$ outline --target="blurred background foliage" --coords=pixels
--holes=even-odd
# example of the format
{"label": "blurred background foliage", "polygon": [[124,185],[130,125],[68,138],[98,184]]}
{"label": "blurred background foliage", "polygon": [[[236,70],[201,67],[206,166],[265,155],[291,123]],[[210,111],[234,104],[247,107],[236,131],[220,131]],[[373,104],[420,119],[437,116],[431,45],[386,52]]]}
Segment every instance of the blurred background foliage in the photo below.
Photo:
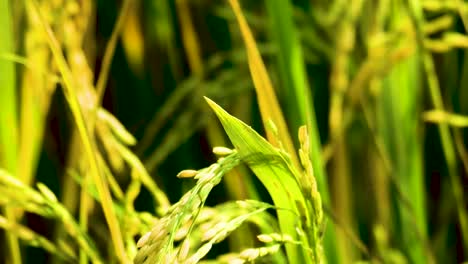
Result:
{"label": "blurred background foliage", "polygon": [[[267,0],[263,1],[242,1],[242,8],[273,83],[291,135],[295,141],[299,125],[307,124],[310,129],[313,163],[328,220],[325,232],[325,252],[330,263],[346,263],[364,259],[395,263],[457,263],[468,259],[468,223],[467,214],[468,158],[467,145],[468,107],[468,4],[460,0],[333,0]],[[138,142],[130,148],[140,159],[150,174],[172,203],[176,202],[192,185],[175,177],[181,169],[205,167],[215,161],[210,148],[221,145],[230,146],[224,132],[203,99],[207,96],[264,135],[257,100],[247,62],[247,55],[235,16],[227,2],[208,0],[82,1],[48,0],[20,1],[0,0],[0,23],[3,29],[0,46],[0,166],[27,185],[43,182],[56,195],[73,216],[80,217],[80,190],[68,171],[74,169],[79,172],[91,170],[84,160],[87,148],[80,141],[73,115],[67,103],[70,91],[64,89],[64,71],[57,63],[57,54],[62,54],[66,60],[84,120],[91,135],[98,134],[95,147],[109,164],[118,184],[126,188],[131,182],[131,170],[108,141],[110,131],[95,120],[96,106],[100,104],[120,121]],[[269,195],[247,169],[242,168],[225,177],[223,185],[214,189],[208,201],[210,205],[233,199],[258,198],[269,201]],[[11,232],[2,232],[8,238],[0,243],[2,260],[22,259],[27,263],[47,262],[51,257],[42,250],[16,245]],[[15,220],[51,240],[58,239],[60,226],[33,213],[20,214],[7,206],[1,214]],[[105,225],[102,213],[94,213],[88,224],[101,249],[111,246],[97,226]],[[150,192],[143,189],[133,205],[137,211],[153,211],[155,206]],[[35,8],[53,32],[61,52],[53,54],[51,41],[41,27]],[[242,248],[242,243],[232,241],[221,250]]]}

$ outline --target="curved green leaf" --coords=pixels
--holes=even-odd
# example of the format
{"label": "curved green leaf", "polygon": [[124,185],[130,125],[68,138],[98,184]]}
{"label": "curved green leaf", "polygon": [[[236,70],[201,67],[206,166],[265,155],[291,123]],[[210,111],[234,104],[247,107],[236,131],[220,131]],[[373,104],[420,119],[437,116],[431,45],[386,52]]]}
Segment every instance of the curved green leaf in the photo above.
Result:
{"label": "curved green leaf", "polygon": [[[291,235],[295,240],[299,240],[303,242],[305,246],[310,246],[306,236],[297,234],[297,229],[302,227],[306,228],[311,214],[307,212],[306,200],[303,195],[303,191],[300,184],[296,179],[299,179],[298,174],[289,158],[286,154],[274,147],[250,127],[238,119],[230,115],[224,110],[210,99],[206,98],[207,102],[217,115],[230,139],[237,150],[241,158],[252,170],[266,188],[270,195],[276,207],[287,210],[279,210],[278,215],[280,227],[282,233]],[[305,251],[297,245],[287,244],[286,247],[289,263],[314,263],[317,261],[313,261],[316,257]]]}

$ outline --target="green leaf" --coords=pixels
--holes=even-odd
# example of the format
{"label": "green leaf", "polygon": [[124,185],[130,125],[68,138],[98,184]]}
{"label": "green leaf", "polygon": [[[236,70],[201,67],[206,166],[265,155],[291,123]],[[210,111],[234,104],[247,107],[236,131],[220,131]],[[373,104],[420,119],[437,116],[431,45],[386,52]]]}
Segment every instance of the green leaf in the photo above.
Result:
{"label": "green leaf", "polygon": [[288,128],[272,84],[265,65],[258,49],[253,35],[242,12],[239,2],[236,0],[230,0],[229,2],[232,8],[238,22],[240,31],[246,47],[249,67],[256,92],[260,111],[264,127],[268,128],[271,119],[278,128],[276,136],[272,131],[266,129],[266,135],[269,142],[278,147],[282,144],[285,149],[291,156],[292,161],[295,167],[300,168],[298,158],[294,150],[294,145],[289,133]]}
{"label": "green leaf", "polygon": [[[276,207],[286,209],[278,211],[278,215],[280,226],[282,233],[291,235],[295,239],[300,240],[306,245],[308,244],[307,237],[298,235],[296,229],[300,223],[299,219],[299,215],[304,216],[304,213],[301,214],[298,207],[306,208],[305,201],[300,184],[296,181],[298,172],[294,169],[291,161],[287,155],[275,148],[250,127],[238,119],[230,115],[210,99],[206,98],[207,102],[217,115],[230,139],[237,150],[241,158],[252,170],[268,191]],[[300,247],[296,245],[287,244],[286,249],[288,257],[290,263],[311,263],[312,256],[306,256],[306,252],[302,251]],[[310,217],[310,214],[305,213],[305,217]]]}

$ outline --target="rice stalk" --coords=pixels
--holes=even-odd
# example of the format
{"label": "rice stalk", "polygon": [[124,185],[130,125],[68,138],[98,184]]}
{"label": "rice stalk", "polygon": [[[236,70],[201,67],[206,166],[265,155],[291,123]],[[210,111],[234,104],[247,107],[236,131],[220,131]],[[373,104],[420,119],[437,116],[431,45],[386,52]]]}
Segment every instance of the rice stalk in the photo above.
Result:
{"label": "rice stalk", "polygon": [[[461,235],[463,242],[463,248],[468,252],[468,218],[466,210],[463,204],[463,189],[460,182],[457,171],[457,163],[455,151],[452,138],[447,124],[439,124],[438,127],[441,139],[443,150],[447,165],[449,177],[454,198],[457,209],[458,218],[461,229]],[[428,51],[423,44],[424,37],[422,31],[425,20],[422,14],[422,7],[415,1],[408,1],[408,4],[412,21],[415,28],[417,41],[421,51],[422,61],[428,84],[431,100],[436,110],[444,110],[444,106],[441,95],[439,82],[434,67],[434,63],[430,53]]]}
{"label": "rice stalk", "polygon": [[44,35],[47,36],[48,42],[53,54],[54,59],[60,71],[64,81],[64,93],[73,114],[83,145],[89,163],[91,176],[97,187],[101,197],[102,197],[102,205],[110,231],[114,247],[117,255],[122,262],[129,262],[125,253],[120,229],[113,208],[111,204],[112,200],[106,182],[101,178],[94,151],[93,142],[86,127],[82,111],[75,93],[76,93],[76,81],[74,81],[73,76],[62,54],[61,49],[50,28],[41,17],[40,13],[38,12],[37,5],[34,1],[28,1],[27,4],[28,12],[38,17],[43,30]]}
{"label": "rice stalk", "polygon": [[[16,74],[14,62],[7,60],[0,60],[0,84],[3,86],[0,90],[0,105],[2,105],[2,111],[0,111],[0,124],[3,124],[0,128],[0,166],[6,169],[16,175],[17,171],[18,146],[18,116],[16,102],[17,102],[16,87]],[[10,54],[15,52],[13,26],[10,2],[7,0],[0,2],[0,24],[6,30],[0,45],[0,54]],[[15,264],[21,263],[21,252],[17,237],[11,233],[6,233],[6,244],[8,249],[6,253],[9,254],[9,261]],[[8,219],[14,223],[16,219],[15,213],[7,207],[1,209]]]}
{"label": "rice stalk", "polygon": [[124,0],[123,4],[110,38],[107,44],[103,59],[102,66],[100,73],[99,73],[96,85],[97,101],[97,105],[100,105],[102,101],[106,87],[111,65],[112,65],[112,59],[115,52],[116,47],[118,38],[125,24],[125,21],[128,15],[132,2],[131,0]]}
{"label": "rice stalk", "polygon": [[[301,125],[305,125],[308,127],[309,137],[312,139],[309,156],[313,163],[314,176],[317,180],[324,204],[329,205],[330,201],[328,182],[322,164],[320,152],[321,145],[318,132],[316,117],[309,84],[307,79],[302,47],[298,36],[301,32],[297,30],[293,20],[293,4],[289,1],[266,1],[266,5],[269,17],[271,28],[270,32],[279,49],[278,56],[278,62],[279,72],[281,79],[281,88],[279,93],[283,99],[282,104],[284,107],[289,125],[290,131],[297,131]],[[335,231],[332,224],[327,226],[327,231],[324,239],[325,247],[325,252],[337,252],[336,245]],[[328,254],[329,262],[338,262],[335,258],[338,254]]]}

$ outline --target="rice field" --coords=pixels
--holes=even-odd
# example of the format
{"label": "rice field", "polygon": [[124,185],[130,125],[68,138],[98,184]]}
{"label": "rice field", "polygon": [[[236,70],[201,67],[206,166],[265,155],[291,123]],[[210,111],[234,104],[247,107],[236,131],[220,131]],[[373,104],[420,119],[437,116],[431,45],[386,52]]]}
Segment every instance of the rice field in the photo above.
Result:
{"label": "rice field", "polygon": [[95,1],[85,0],[0,0],[0,24],[3,29],[0,41],[0,263],[208,263],[396,263],[463,263],[468,261],[468,150],[468,52],[468,4],[458,0],[307,1],[275,0],[259,1],[223,0]]}

